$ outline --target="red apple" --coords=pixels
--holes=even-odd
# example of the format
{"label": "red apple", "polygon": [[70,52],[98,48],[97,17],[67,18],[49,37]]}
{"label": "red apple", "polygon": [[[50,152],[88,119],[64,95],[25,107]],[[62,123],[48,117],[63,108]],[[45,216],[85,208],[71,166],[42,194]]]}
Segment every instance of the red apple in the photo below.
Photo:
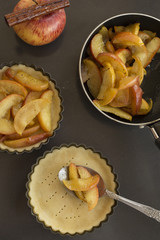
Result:
{"label": "red apple", "polygon": [[[13,26],[13,28],[16,33],[22,40],[31,45],[38,46],[47,44],[55,40],[61,34],[64,29],[66,22],[66,17],[65,10],[63,9],[59,9],[50,14],[49,14],[34,18],[28,21],[22,23],[16,24],[18,25]],[[36,4],[31,0],[20,0],[17,4],[14,9],[14,12],[29,7],[34,4]],[[35,0],[38,2],[36,3],[42,3],[50,0]]]}

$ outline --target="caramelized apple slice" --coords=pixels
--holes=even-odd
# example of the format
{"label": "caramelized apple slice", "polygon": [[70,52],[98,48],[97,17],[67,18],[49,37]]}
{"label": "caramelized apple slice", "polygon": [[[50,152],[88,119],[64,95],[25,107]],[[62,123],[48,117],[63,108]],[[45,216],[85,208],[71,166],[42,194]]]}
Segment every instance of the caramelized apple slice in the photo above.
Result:
{"label": "caramelized apple slice", "polygon": [[119,71],[123,72],[126,77],[128,74],[128,73],[127,69],[125,65],[121,60],[119,57],[112,53],[101,53],[97,56],[97,60],[101,65],[105,66],[108,61],[111,64],[115,71]]}
{"label": "caramelized apple slice", "polygon": [[104,43],[105,43],[109,40],[109,36],[108,29],[104,26],[103,25],[99,31],[100,34],[102,35]]}
{"label": "caramelized apple slice", "polygon": [[149,43],[148,42],[146,46],[148,54],[147,56],[147,60],[144,67],[148,66],[148,65],[152,60],[155,55],[159,49],[160,47],[160,38],[156,37],[154,37]]}
{"label": "caramelized apple slice", "polygon": [[102,82],[99,93],[98,94],[97,99],[103,99],[106,91],[107,89],[112,88],[115,86],[115,73],[113,68],[111,64],[107,62],[105,66],[102,70],[101,72],[102,76]]}
{"label": "caramelized apple slice", "polygon": [[49,85],[48,81],[44,80],[38,79],[25,72],[21,71],[20,71],[16,73],[14,79],[24,86],[34,91],[41,91],[46,90],[49,86]]}
{"label": "caramelized apple slice", "polygon": [[49,137],[50,135],[50,133],[49,133],[43,132],[45,133],[42,133],[35,135],[27,137],[14,140],[5,140],[3,143],[7,146],[13,148],[18,148],[30,146],[35,144]]}
{"label": "caramelized apple slice", "polygon": [[142,40],[144,44],[147,44],[151,39],[151,37],[149,36],[150,35],[142,31],[139,31],[138,35]]}
{"label": "caramelized apple slice", "polygon": [[30,91],[26,98],[24,102],[24,104],[25,104],[33,100],[40,98],[40,97],[42,94],[42,92],[31,91],[31,93]]}
{"label": "caramelized apple slice", "polygon": [[[72,162],[69,166],[69,177],[70,181],[72,179],[78,179],[79,177],[76,165],[73,163]],[[80,199],[84,201],[84,196],[82,191],[75,191],[76,196]]]}
{"label": "caramelized apple slice", "polygon": [[140,59],[141,62],[143,67],[145,67],[147,61],[148,55],[147,49],[145,45],[141,46],[131,46],[130,48],[133,56],[135,56]]}
{"label": "caramelized apple slice", "polygon": [[128,73],[131,77],[131,75],[138,75],[139,77],[139,84],[141,84],[143,80],[144,76],[144,69],[141,62],[139,58],[135,56],[133,56],[134,61],[135,60],[132,67],[130,67],[129,71],[128,69]]}
{"label": "caramelized apple slice", "polygon": [[127,61],[131,59],[131,55],[132,55],[130,50],[128,49],[124,49],[126,48],[122,49],[119,49],[115,51],[115,55],[119,57],[122,61],[125,65]]}
{"label": "caramelized apple slice", "polygon": [[103,35],[99,33],[97,33],[92,39],[90,43],[90,49],[92,56],[96,59],[99,53],[106,52],[104,40],[103,42]]}
{"label": "caramelized apple slice", "polygon": [[115,52],[115,49],[112,43],[110,43],[112,42],[108,40],[105,45],[107,51],[113,53]]}
{"label": "caramelized apple slice", "polygon": [[[99,197],[99,193],[97,185],[96,187],[92,188],[92,189],[85,192],[83,192],[84,196],[84,201],[86,201],[88,205],[88,209],[89,211],[93,209],[97,205]],[[79,166],[77,167],[78,171],[78,172],[81,178],[87,178],[91,176],[90,172],[85,168],[81,166]]]}
{"label": "caramelized apple slice", "polygon": [[130,32],[136,35],[138,35],[140,27],[140,23],[133,23],[135,24],[131,24],[125,27],[126,26],[114,26],[114,29],[116,33],[123,32]]}
{"label": "caramelized apple slice", "polygon": [[96,175],[89,177],[85,179],[79,179],[81,178],[69,180],[63,180],[64,185],[70,190],[75,191],[87,191],[91,189],[97,185],[100,179],[99,175]]}
{"label": "caramelized apple slice", "polygon": [[7,71],[6,69],[5,74],[8,78],[8,79],[13,80],[16,73],[12,68],[7,68]]}
{"label": "caramelized apple slice", "polygon": [[52,107],[53,95],[53,91],[51,90],[46,90],[41,96],[42,99],[46,99],[48,102],[47,106],[41,110],[39,114],[38,115],[38,119],[43,130],[49,132],[52,130],[52,120],[53,118],[52,113],[53,115],[52,111]]}
{"label": "caramelized apple slice", "polygon": [[142,102],[140,108],[137,112],[137,115],[145,115],[149,113],[151,111],[153,103],[151,99],[150,99],[149,103],[144,99],[142,97]]}
{"label": "caramelized apple slice", "polygon": [[120,90],[117,92],[117,94],[113,100],[109,105],[113,107],[124,107],[129,105],[130,103],[130,101],[129,88],[124,89]]}
{"label": "caramelized apple slice", "polygon": [[24,104],[21,102],[13,106],[11,110],[12,116],[14,118],[16,114],[22,106]]}
{"label": "caramelized apple slice", "polygon": [[21,135],[26,127],[38,114],[41,110],[47,106],[48,102],[46,99],[35,99],[37,100],[32,100],[32,101],[24,105],[17,113],[14,119],[14,125],[16,132],[20,135]]}
{"label": "caramelized apple slice", "polygon": [[142,89],[138,86],[140,85],[136,84],[130,88],[131,100],[131,110],[132,116],[136,115],[138,112],[141,106],[142,102],[142,93],[143,95]]}
{"label": "caramelized apple slice", "polygon": [[134,76],[131,76],[124,78],[123,79],[119,81],[119,90],[120,90],[132,87],[134,85],[137,83],[139,83],[139,76],[132,75]]}
{"label": "caramelized apple slice", "polygon": [[101,106],[103,106],[107,105],[111,102],[112,102],[116,95],[117,95],[118,89],[116,88],[110,88],[106,90],[104,94],[104,98],[101,100],[97,100]]}
{"label": "caramelized apple slice", "polygon": [[12,121],[2,118],[0,120],[0,134],[6,134],[7,135],[12,134],[16,132]]}
{"label": "caramelized apple slice", "polygon": [[93,97],[96,98],[99,92],[102,80],[101,77],[100,71],[97,66],[93,61],[88,59],[84,59],[83,61],[82,72],[82,77],[84,82],[88,81],[87,82],[87,84],[90,92]]}
{"label": "caramelized apple slice", "polygon": [[101,110],[102,111],[109,113],[111,113],[121,118],[123,118],[127,120],[132,121],[132,116],[128,113],[124,111],[119,108],[113,107],[107,105],[105,106],[101,106],[98,101],[99,100],[93,100],[93,102],[97,108]]}
{"label": "caramelized apple slice", "polygon": [[10,80],[0,80],[0,92],[3,92],[7,94],[18,94],[23,96],[26,97],[28,92],[27,91],[25,87],[24,87],[20,84],[14,81]]}
{"label": "caramelized apple slice", "polygon": [[142,42],[141,38],[134,34],[130,32],[119,32],[121,33],[117,33],[113,38],[112,41],[113,45],[120,46],[122,46],[127,47],[136,45],[140,46],[144,45],[143,40]]}
{"label": "caramelized apple slice", "polygon": [[23,96],[16,94],[11,94],[9,95],[2,100],[0,102],[0,118],[3,118],[12,107],[13,106],[20,102],[22,102],[24,98],[23,97]]}

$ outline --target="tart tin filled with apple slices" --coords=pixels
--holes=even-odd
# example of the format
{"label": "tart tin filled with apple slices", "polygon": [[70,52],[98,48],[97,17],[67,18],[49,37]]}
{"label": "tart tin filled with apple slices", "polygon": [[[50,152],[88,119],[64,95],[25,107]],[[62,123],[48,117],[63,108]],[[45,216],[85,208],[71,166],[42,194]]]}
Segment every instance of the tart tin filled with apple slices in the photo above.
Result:
{"label": "tart tin filled with apple slices", "polygon": [[60,121],[62,120],[62,98],[54,80],[52,80],[49,74],[44,72],[42,68],[38,68],[32,65],[31,66],[19,63],[9,63],[11,64],[1,66],[0,73],[0,149],[10,152],[23,153],[24,151],[28,152],[36,148],[40,147],[42,143],[47,143],[49,138],[55,135],[55,131],[59,128]]}
{"label": "tart tin filled with apple slices", "polygon": [[89,209],[88,204],[75,196],[71,193],[69,191],[59,179],[58,174],[61,168],[66,166],[81,165],[95,169],[103,177],[106,185],[110,190],[116,192],[118,185],[116,182],[116,177],[111,166],[108,163],[107,159],[103,158],[100,153],[94,151],[93,149],[84,147],[85,146],[72,144],[68,146],[64,144],[58,148],[56,147],[51,150],[38,159],[36,164],[32,168],[32,172],[28,175],[27,192],[28,203],[33,215],[34,214],[39,222],[43,223],[44,226],[49,228],[53,231],[57,231],[63,234],[68,234],[72,235],[77,234],[81,234],[87,231],[91,231],[95,227],[100,227],[101,223],[108,219],[108,215],[112,213],[115,205],[115,201],[105,196],[98,199],[97,190],[92,195],[92,199],[96,204]]}
{"label": "tart tin filled with apple slices", "polygon": [[83,45],[79,61],[79,74],[82,87],[87,97],[94,107],[106,117],[123,124],[135,126],[151,126],[151,130],[158,144],[159,144],[160,140],[156,124],[160,119],[160,93],[159,88],[160,84],[159,80],[160,64],[159,66],[160,56],[160,20],[154,17],[148,15],[137,13],[129,13],[115,16],[106,20],[97,26],[90,34]]}

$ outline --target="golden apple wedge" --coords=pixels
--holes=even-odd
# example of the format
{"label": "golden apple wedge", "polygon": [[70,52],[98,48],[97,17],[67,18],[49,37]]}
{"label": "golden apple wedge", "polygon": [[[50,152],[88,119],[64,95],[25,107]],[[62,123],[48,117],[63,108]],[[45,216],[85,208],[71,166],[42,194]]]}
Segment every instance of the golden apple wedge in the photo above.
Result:
{"label": "golden apple wedge", "polygon": [[14,134],[16,132],[12,121],[2,118],[0,120],[0,134],[6,134],[4,135]]}
{"label": "golden apple wedge", "polygon": [[115,86],[115,73],[113,68],[111,64],[107,62],[105,66],[102,70],[101,72],[102,78],[102,82],[99,93],[98,94],[97,99],[103,99],[106,91],[107,89],[112,88]]}
{"label": "golden apple wedge", "polygon": [[99,100],[93,100],[93,102],[97,108],[101,110],[102,111],[109,113],[111,113],[119,117],[127,120],[132,121],[132,116],[128,113],[119,108],[113,107],[107,105],[105,106],[101,106],[98,101]]}
{"label": "golden apple wedge", "polygon": [[139,84],[139,76],[134,75],[132,76],[131,76],[124,78],[119,81],[119,90],[120,90],[132,87],[134,85],[137,83]]}
{"label": "golden apple wedge", "polygon": [[141,85],[142,82],[144,77],[144,72],[145,72],[141,61],[140,60],[137,56],[132,56],[135,61],[134,62],[132,66],[128,71],[129,76],[134,75],[138,75],[139,77],[139,84]]}
{"label": "golden apple wedge", "polygon": [[14,119],[14,125],[16,132],[20,135],[22,134],[24,130],[27,126],[38,114],[41,110],[47,106],[48,102],[46,99],[35,99],[37,100],[32,100],[32,101],[26,104],[21,108],[20,109],[17,113]]}
{"label": "golden apple wedge", "polygon": [[112,43],[110,43],[112,42],[108,40],[105,45],[107,51],[113,53],[115,52],[115,49]]}
{"label": "golden apple wedge", "polygon": [[100,179],[99,175],[95,175],[90,177],[89,177],[85,179],[78,178],[78,179],[67,180],[63,180],[64,185],[70,190],[75,191],[87,191],[91,189],[97,185]]}
{"label": "golden apple wedge", "polygon": [[99,33],[97,33],[92,39],[90,43],[90,49],[92,56],[96,59],[99,53],[106,52],[105,45],[103,38],[103,35]]}
{"label": "golden apple wedge", "polygon": [[129,49],[121,48],[123,49],[119,49],[115,51],[115,55],[119,57],[122,61],[125,65],[126,63],[130,58],[131,60],[131,57],[132,55],[130,50]]}
{"label": "golden apple wedge", "polygon": [[148,54],[147,49],[145,45],[141,46],[131,46],[130,49],[132,53],[132,55],[138,57],[141,62],[143,67],[147,66],[146,65],[147,60],[148,56]]}
{"label": "golden apple wedge", "polygon": [[39,114],[38,115],[38,119],[40,123],[41,127],[44,131],[50,132],[52,129],[52,122],[53,116],[52,107],[53,95],[53,91],[51,90],[47,90],[41,95],[41,99],[46,99],[48,102],[47,106],[41,110]]}
{"label": "golden apple wedge", "polygon": [[22,106],[23,104],[23,102],[21,102],[17,104],[12,107],[11,112],[13,118],[14,118],[16,114]]}
{"label": "golden apple wedge", "polygon": [[149,103],[144,99],[142,97],[142,102],[140,108],[137,112],[137,115],[144,115],[148,114],[151,110],[152,108],[153,102],[150,98]]}
{"label": "golden apple wedge", "polygon": [[50,135],[51,134],[44,132],[46,133],[42,133],[35,135],[27,137],[14,140],[5,140],[3,143],[7,146],[13,148],[18,148],[30,146],[35,144],[49,137]]}
{"label": "golden apple wedge", "polygon": [[144,44],[140,37],[135,34],[134,34],[130,32],[119,32],[121,33],[117,33],[113,38],[112,41],[113,45],[120,46],[122,46],[127,47],[136,45],[140,46],[144,45]]}
{"label": "golden apple wedge", "polygon": [[12,107],[13,106],[23,101],[24,99],[24,97],[20,95],[16,94],[11,94],[9,95],[2,100],[0,102],[0,118],[3,118]]}
{"label": "golden apple wedge", "polygon": [[49,86],[49,85],[48,81],[39,79],[34,77],[27,73],[22,71],[18,71],[15,75],[14,79],[21,84],[26,87],[34,91],[41,91],[46,90]]}
{"label": "golden apple wedge", "polygon": [[107,105],[111,102],[112,102],[115,97],[116,97],[118,90],[117,88],[109,88],[108,90],[107,88],[104,94],[104,98],[101,100],[97,100],[101,106],[103,106]]}
{"label": "golden apple wedge", "polygon": [[124,107],[129,105],[130,103],[130,99],[129,88],[125,88],[127,89],[118,90],[117,94],[113,100],[109,105],[113,107]]}
{"label": "golden apple wedge", "polygon": [[128,74],[128,73],[127,69],[125,65],[119,57],[112,53],[108,53],[108,52],[106,53],[100,53],[97,57],[97,61],[103,66],[105,66],[108,61],[111,64],[115,71],[119,71],[123,72],[126,77]]}
{"label": "golden apple wedge", "polygon": [[[83,192],[84,196],[84,201],[86,201],[88,205],[88,209],[89,211],[93,209],[97,205],[99,197],[99,193],[98,188],[96,185],[95,187],[87,191]],[[91,176],[90,172],[85,168],[81,166],[78,166],[77,169],[79,174],[82,179],[85,178],[87,178]]]}
{"label": "golden apple wedge", "polygon": [[147,67],[149,63],[150,63],[157,52],[159,50],[160,46],[160,38],[156,37],[155,37],[149,42],[148,42],[146,46],[147,50],[148,53],[146,62],[144,67]]}
{"label": "golden apple wedge", "polygon": [[[79,178],[77,167],[74,163],[71,163],[69,166],[69,177],[70,181],[71,179],[75,179]],[[82,191],[75,191],[76,196],[80,199],[84,201],[84,196]]]}
{"label": "golden apple wedge", "polygon": [[15,81],[9,80],[0,80],[0,92],[3,92],[9,94],[13,94],[13,93],[21,95],[25,97],[26,97],[28,93],[25,87]]}
{"label": "golden apple wedge", "polygon": [[87,85],[91,94],[94,98],[96,98],[99,92],[102,80],[99,68],[97,66],[92,60],[88,59],[84,59],[83,61],[82,70],[82,78],[84,82],[87,82]]}
{"label": "golden apple wedge", "polygon": [[31,93],[30,91],[25,99],[24,104],[25,104],[33,100],[40,98],[40,97],[42,94],[42,92],[31,91]]}

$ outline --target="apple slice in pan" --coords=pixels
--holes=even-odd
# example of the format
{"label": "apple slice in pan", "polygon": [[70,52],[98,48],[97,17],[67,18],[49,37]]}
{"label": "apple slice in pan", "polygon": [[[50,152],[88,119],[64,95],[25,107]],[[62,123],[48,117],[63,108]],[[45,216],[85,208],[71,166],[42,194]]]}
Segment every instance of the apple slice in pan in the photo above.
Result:
{"label": "apple slice in pan", "polygon": [[129,68],[128,71],[129,76],[134,75],[138,75],[139,77],[139,84],[141,85],[142,82],[144,77],[145,69],[143,67],[142,63],[138,57],[136,56],[132,56],[135,61],[134,62],[132,66],[132,67]]}
{"label": "apple slice in pan", "polygon": [[82,78],[84,82],[87,82],[87,85],[89,89],[89,91],[94,98],[96,98],[99,92],[102,81],[101,74],[99,69],[95,63],[91,60],[89,59],[85,59],[83,60],[82,71]]}
{"label": "apple slice in pan", "polygon": [[21,95],[25,97],[26,97],[28,93],[25,87],[24,87],[20,84],[15,81],[9,80],[0,80],[0,92],[2,92],[8,94],[13,94],[13,93]]}
{"label": "apple slice in pan", "polygon": [[19,71],[15,74],[14,79],[24,86],[34,91],[41,91],[46,90],[49,86],[49,85],[48,81],[39,79],[34,77],[27,73],[22,71]]}
{"label": "apple slice in pan", "polygon": [[125,65],[129,59],[130,60],[132,56],[131,51],[129,49],[121,48],[123,49],[118,49],[115,51],[115,55],[119,57],[122,61]]}
{"label": "apple slice in pan", "polygon": [[114,29],[116,33],[123,32],[130,32],[136,35],[138,35],[140,27],[140,23],[133,23],[135,24],[130,24],[127,26],[114,26]]}
{"label": "apple slice in pan", "polygon": [[110,40],[108,40],[105,45],[107,51],[113,53],[115,52],[115,49],[113,45]]}
{"label": "apple slice in pan", "polygon": [[149,113],[152,108],[153,103],[151,99],[150,98],[149,103],[144,99],[142,97],[142,102],[140,108],[137,112],[137,115],[145,115]]}
{"label": "apple slice in pan", "polygon": [[97,61],[103,66],[105,66],[107,61],[108,62],[112,65],[112,66],[115,71],[119,71],[123,72],[126,77],[128,74],[128,73],[127,69],[125,65],[119,57],[112,53],[105,52],[107,53],[100,53],[97,57]]}
{"label": "apple slice in pan", "polygon": [[140,109],[142,102],[142,94],[143,94],[142,90],[138,84],[133,85],[130,89],[131,101],[131,110],[132,116],[136,115]]}
{"label": "apple slice in pan", "polygon": [[133,86],[138,83],[139,85],[139,76],[134,75],[132,76],[126,77],[120,80],[119,83],[119,90],[120,90],[132,87]]}
{"label": "apple slice in pan", "polygon": [[156,37],[155,37],[149,42],[148,42],[146,46],[147,50],[148,53],[146,62],[144,67],[147,67],[149,63],[150,63],[157,52],[159,50],[160,46],[160,38]]}
{"label": "apple slice in pan", "polygon": [[130,99],[129,88],[125,88],[127,89],[118,90],[117,94],[113,100],[109,105],[113,107],[124,107],[129,105],[130,103]]}
{"label": "apple slice in pan", "polygon": [[27,126],[38,114],[43,108],[47,106],[48,102],[46,99],[35,99],[37,100],[32,100],[32,101],[24,105],[17,113],[14,119],[14,125],[16,132],[20,135],[22,134],[24,130]]}
{"label": "apple slice in pan", "polygon": [[139,59],[141,62],[143,67],[145,67],[147,61],[148,55],[147,49],[145,45],[141,46],[131,46],[130,49],[132,53],[132,55],[138,58],[139,58]]}
{"label": "apple slice in pan", "polygon": [[102,78],[102,82],[99,93],[98,94],[97,99],[103,99],[106,91],[107,89],[112,88],[115,86],[115,73],[113,68],[111,64],[107,62],[105,66],[106,67],[103,67],[101,72]]}
{"label": "apple slice in pan", "polygon": [[137,45],[140,46],[144,45],[144,44],[140,37],[130,32],[119,32],[121,33],[117,33],[113,38],[112,41],[113,45],[117,46],[121,46],[123,47],[124,45],[124,48],[131,46]]}
{"label": "apple slice in pan", "polygon": [[107,105],[111,102],[112,102],[115,97],[116,97],[118,90],[117,88],[110,88],[106,89],[106,90],[104,94],[104,96],[102,100],[98,100],[97,98],[97,100],[101,106],[103,106]]}
{"label": "apple slice in pan", "polygon": [[23,101],[24,99],[24,97],[20,95],[16,94],[11,94],[9,95],[2,100],[0,102],[0,118],[3,118],[12,107],[13,106]]}
{"label": "apple slice in pan", "polygon": [[41,99],[46,99],[48,102],[47,106],[41,110],[39,114],[38,115],[38,119],[40,123],[41,127],[44,131],[49,132],[52,130],[53,114],[52,110],[53,96],[53,91],[51,90],[47,90],[41,95]]}
{"label": "apple slice in pan", "polygon": [[92,56],[96,59],[99,53],[101,53],[106,52],[105,45],[103,38],[103,35],[99,33],[97,33],[92,39],[90,43],[90,49]]}

